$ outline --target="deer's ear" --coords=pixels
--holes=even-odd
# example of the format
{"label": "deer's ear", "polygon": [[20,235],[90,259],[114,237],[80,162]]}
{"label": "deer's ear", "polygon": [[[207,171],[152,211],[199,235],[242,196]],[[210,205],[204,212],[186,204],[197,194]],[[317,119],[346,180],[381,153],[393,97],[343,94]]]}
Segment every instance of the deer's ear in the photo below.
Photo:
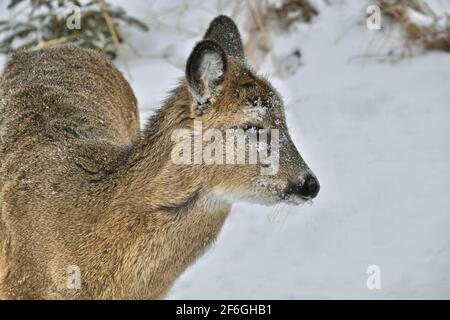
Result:
{"label": "deer's ear", "polygon": [[228,56],[238,58],[244,60],[244,51],[242,42],[240,34],[238,28],[232,19],[224,15],[220,15],[213,20],[210,24],[205,34],[204,39],[209,39],[215,41],[221,45]]}
{"label": "deer's ear", "polygon": [[208,102],[213,92],[217,91],[218,87],[223,80],[227,69],[227,58],[225,53],[221,46],[214,41],[208,40],[203,40],[196,45],[187,61],[186,70],[186,78],[193,97],[200,106]]}

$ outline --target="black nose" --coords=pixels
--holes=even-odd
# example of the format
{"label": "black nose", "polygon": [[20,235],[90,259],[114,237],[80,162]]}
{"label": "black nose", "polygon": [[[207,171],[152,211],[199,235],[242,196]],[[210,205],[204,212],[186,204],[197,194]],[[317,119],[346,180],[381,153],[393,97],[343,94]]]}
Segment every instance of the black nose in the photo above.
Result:
{"label": "black nose", "polygon": [[320,189],[320,185],[317,179],[317,178],[312,175],[308,175],[304,181],[300,182],[295,182],[291,183],[288,189],[289,189],[289,193],[291,193],[300,196],[304,198],[312,199],[316,197],[318,194]]}
{"label": "black nose", "polygon": [[315,198],[318,194],[320,189],[320,185],[316,177],[312,176],[310,176],[306,181],[302,189],[305,196],[312,198]]}

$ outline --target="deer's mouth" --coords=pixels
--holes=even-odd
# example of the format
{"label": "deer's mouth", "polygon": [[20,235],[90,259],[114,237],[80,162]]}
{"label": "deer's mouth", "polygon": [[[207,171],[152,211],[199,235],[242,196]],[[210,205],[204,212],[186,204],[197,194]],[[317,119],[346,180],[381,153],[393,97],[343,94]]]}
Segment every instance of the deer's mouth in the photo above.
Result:
{"label": "deer's mouth", "polygon": [[312,203],[312,198],[308,197],[301,196],[284,191],[278,193],[278,202],[287,203],[285,204],[292,205],[296,205],[294,206],[301,205],[307,203]]}

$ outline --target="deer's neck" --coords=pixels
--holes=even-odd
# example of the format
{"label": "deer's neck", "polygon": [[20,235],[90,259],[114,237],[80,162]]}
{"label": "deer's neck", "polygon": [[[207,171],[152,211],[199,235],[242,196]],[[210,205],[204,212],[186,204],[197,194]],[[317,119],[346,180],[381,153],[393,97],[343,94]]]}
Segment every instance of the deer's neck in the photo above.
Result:
{"label": "deer's neck", "polygon": [[[124,297],[131,291],[137,298],[161,298],[168,290],[178,276],[197,258],[201,255],[217,236],[232,206],[207,190],[205,177],[193,176],[189,168],[177,167],[172,164],[170,159],[171,147],[171,133],[173,129],[185,127],[191,120],[187,114],[188,102],[182,90],[178,89],[166,105],[151,120],[143,138],[131,156],[126,171],[121,173],[118,191],[111,205],[112,213],[104,224],[105,236],[114,235],[111,239],[113,246],[124,246],[116,252],[124,256],[116,273],[114,284],[110,289],[114,294]],[[109,294],[107,290],[104,294]]]}
{"label": "deer's neck", "polygon": [[154,114],[149,121],[142,137],[135,145],[127,162],[119,174],[118,193],[119,197],[133,198],[148,210],[154,211],[159,209],[185,207],[184,203],[196,198],[197,194],[201,191],[205,191],[205,183],[209,178],[193,173],[192,167],[188,165],[175,165],[171,158],[172,147],[174,143],[171,138],[174,130],[190,128],[193,126],[194,118],[190,111],[191,98],[186,86],[181,84],[172,94],[163,107]]}

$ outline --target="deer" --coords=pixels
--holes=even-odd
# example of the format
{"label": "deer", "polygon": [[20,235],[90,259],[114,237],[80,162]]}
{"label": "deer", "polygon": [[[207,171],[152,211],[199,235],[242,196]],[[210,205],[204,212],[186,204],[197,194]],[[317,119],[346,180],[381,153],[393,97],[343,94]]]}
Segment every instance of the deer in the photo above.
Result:
{"label": "deer", "polygon": [[[163,299],[179,276],[203,254],[215,241],[234,203],[242,201],[272,205],[280,203],[299,205],[316,197],[320,188],[317,178],[300,155],[289,134],[282,98],[267,79],[257,75],[247,63],[239,30],[231,18],[221,14],[211,22],[202,40],[196,44],[187,60],[185,74],[141,132],[136,98],[128,82],[113,64],[99,52],[68,44],[14,52],[6,63],[0,82],[0,295],[3,299]],[[178,128],[192,128],[195,121],[201,121],[204,128],[231,128],[254,129],[275,128],[279,130],[279,168],[274,175],[260,175],[260,163],[232,165],[196,163],[188,165],[173,164],[171,151],[175,143],[171,133]],[[252,108],[263,108],[265,112],[252,112]],[[67,281],[75,274],[80,280]]]}

